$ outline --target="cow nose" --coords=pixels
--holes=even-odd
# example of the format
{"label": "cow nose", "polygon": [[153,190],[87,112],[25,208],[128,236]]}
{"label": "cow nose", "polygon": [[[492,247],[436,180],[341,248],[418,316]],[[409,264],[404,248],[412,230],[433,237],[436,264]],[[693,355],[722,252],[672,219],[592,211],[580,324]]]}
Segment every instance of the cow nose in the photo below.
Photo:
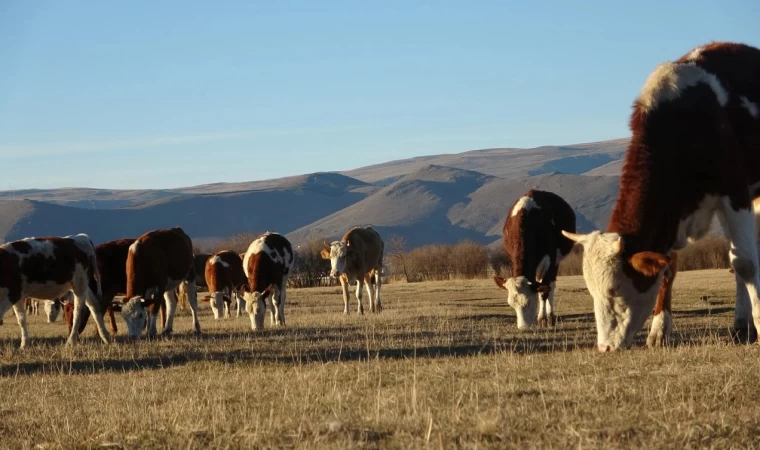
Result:
{"label": "cow nose", "polygon": [[598,350],[601,352],[610,352],[611,350],[611,349],[610,345],[606,344],[603,344],[599,343],[598,346]]}

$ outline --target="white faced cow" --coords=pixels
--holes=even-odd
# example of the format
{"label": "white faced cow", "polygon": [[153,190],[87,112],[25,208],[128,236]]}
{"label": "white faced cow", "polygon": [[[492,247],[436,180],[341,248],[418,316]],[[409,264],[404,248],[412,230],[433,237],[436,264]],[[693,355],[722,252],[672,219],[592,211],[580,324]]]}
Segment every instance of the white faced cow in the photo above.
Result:
{"label": "white faced cow", "polygon": [[[60,237],[29,238],[0,245],[0,305],[0,318],[12,307],[21,328],[21,348],[25,347],[29,341],[26,318],[26,311],[22,300],[27,296],[42,299],[52,300],[72,290],[74,294],[74,322],[77,326],[69,336],[67,344],[71,344],[78,339],[78,325],[82,318],[82,311],[85,305],[94,313],[100,311],[98,297],[102,294],[97,271],[97,263],[93,244],[87,235],[80,234],[75,236]],[[104,343],[109,343],[109,335],[103,324],[102,315],[94,314],[101,319],[96,322],[100,336]]]}
{"label": "white faced cow", "polygon": [[223,316],[226,318],[230,317],[230,303],[235,299],[237,306],[237,317],[240,313],[240,303],[237,298],[241,288],[249,282],[243,269],[243,263],[239,255],[232,251],[226,250],[216,253],[207,259],[204,270],[206,283],[211,296],[201,299],[205,302],[209,302],[215,319],[219,319]]}
{"label": "white faced cow", "polygon": [[[584,277],[594,300],[599,350],[606,351],[631,346],[636,332],[640,330],[653,308],[663,275],[669,273],[670,253],[707,234],[713,215],[717,215],[731,242],[730,259],[739,282],[734,327],[745,338],[750,338],[760,321],[760,279],[752,201],[760,192],[760,50],[743,44],[713,43],[693,50],[676,61],[662,64],[650,75],[633,107],[630,124],[633,135],[625,159],[618,198],[606,233],[594,232],[587,235],[565,234],[584,246]],[[654,317],[649,343],[664,344],[671,329],[671,312],[665,307]]]}
{"label": "white faced cow", "polygon": [[148,322],[148,336],[156,336],[156,324],[161,304],[165,303],[167,318],[161,335],[168,335],[172,333],[177,300],[175,290],[183,282],[188,295],[195,334],[201,333],[197,310],[197,297],[195,283],[196,276],[193,262],[192,241],[179,226],[175,228],[151,231],[142,235],[130,246],[126,264],[127,292],[121,312],[127,324],[129,337],[139,337],[148,318],[144,307],[150,306],[150,314]]}
{"label": "white faced cow", "polygon": [[344,305],[344,315],[349,313],[348,301],[349,303],[348,284],[356,282],[357,311],[363,315],[362,293],[365,285],[369,298],[371,312],[382,312],[382,306],[380,296],[382,281],[381,277],[384,248],[384,244],[379,234],[372,227],[354,227],[346,233],[340,241],[335,241],[321,251],[322,258],[331,260],[331,276],[339,278],[342,286]]}
{"label": "white faced cow", "polygon": [[575,231],[576,223],[575,212],[563,199],[554,193],[535,190],[530,190],[513,204],[504,225],[503,232],[504,248],[511,261],[512,277],[508,279],[494,277],[496,284],[508,292],[508,304],[514,308],[516,312],[518,329],[535,326],[538,315],[538,325],[555,324],[554,301],[555,283],[560,262],[572,249],[574,242],[562,236],[562,230]]}
{"label": "white faced cow", "polygon": [[246,310],[249,314],[253,331],[263,329],[266,304],[266,298],[271,297],[272,306],[271,319],[274,326],[285,326],[284,311],[286,296],[287,281],[294,264],[295,256],[290,243],[285,237],[279,234],[269,232],[260,236],[251,243],[244,257],[243,266],[248,282],[242,289],[246,305]]}

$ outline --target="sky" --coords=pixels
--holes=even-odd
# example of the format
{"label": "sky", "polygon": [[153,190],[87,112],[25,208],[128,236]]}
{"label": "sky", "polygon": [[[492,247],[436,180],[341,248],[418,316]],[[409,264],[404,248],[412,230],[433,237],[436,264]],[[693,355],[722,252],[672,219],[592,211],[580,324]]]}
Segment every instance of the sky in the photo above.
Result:
{"label": "sky", "polygon": [[303,1],[163,1],[0,0],[0,190],[81,186],[103,188],[167,188],[218,182],[251,181],[319,171],[337,171],[426,154],[453,153],[484,148],[574,144],[629,136],[627,125],[631,105],[650,71],[660,62],[675,59],[698,45],[715,40],[737,41],[760,47],[760,4],[757,0],[587,1]]}

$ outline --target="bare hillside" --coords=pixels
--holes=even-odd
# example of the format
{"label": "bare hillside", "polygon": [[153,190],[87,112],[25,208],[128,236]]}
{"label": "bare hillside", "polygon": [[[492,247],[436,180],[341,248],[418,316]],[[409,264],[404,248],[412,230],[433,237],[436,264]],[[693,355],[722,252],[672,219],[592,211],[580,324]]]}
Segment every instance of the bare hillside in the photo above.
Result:
{"label": "bare hillside", "polygon": [[367,182],[387,184],[407,174],[412,173],[428,165],[438,165],[467,170],[471,170],[502,178],[512,178],[556,172],[579,175],[601,166],[620,159],[625,152],[629,138],[599,142],[564,146],[547,146],[528,149],[493,149],[470,151],[462,153],[420,157],[374,165],[344,172],[344,174]]}
{"label": "bare hillside", "polygon": [[295,243],[312,239],[337,238],[353,226],[370,224],[386,237],[397,234],[405,237],[412,246],[443,242],[455,242],[468,239],[487,244],[499,239],[503,221],[512,203],[521,195],[533,188],[552,191],[564,197],[576,211],[579,230],[586,231],[605,227],[617,195],[617,177],[594,177],[571,175],[551,174],[508,180],[464,170],[431,165],[409,174],[375,194],[357,203],[293,232],[288,235]]}

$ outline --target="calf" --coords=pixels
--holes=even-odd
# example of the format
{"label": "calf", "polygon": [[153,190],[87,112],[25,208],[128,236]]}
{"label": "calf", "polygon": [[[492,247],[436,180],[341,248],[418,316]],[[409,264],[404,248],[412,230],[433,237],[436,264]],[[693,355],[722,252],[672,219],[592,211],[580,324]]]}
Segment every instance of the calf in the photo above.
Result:
{"label": "calf", "polygon": [[285,326],[284,309],[286,297],[287,281],[293,266],[295,258],[290,242],[282,235],[275,233],[267,232],[256,239],[251,243],[244,257],[243,266],[248,283],[241,288],[246,303],[245,308],[249,315],[253,331],[263,329],[267,297],[271,297],[272,306],[271,315],[272,326]]}
{"label": "calf", "polygon": [[226,250],[217,253],[207,259],[204,270],[206,283],[210,296],[201,299],[206,302],[209,302],[215,319],[222,317],[230,317],[230,303],[234,296],[237,304],[237,315],[239,318],[240,308],[237,294],[240,290],[248,281],[245,273],[243,269],[243,264],[239,254]]}
{"label": "calf", "polygon": [[[636,333],[643,325],[656,303],[662,280],[671,268],[670,254],[708,233],[713,216],[717,215],[731,243],[730,258],[738,282],[734,326],[742,339],[753,339],[760,320],[760,269],[752,202],[760,193],[760,50],[743,44],[713,43],[689,52],[676,61],[662,64],[650,75],[633,106],[630,124],[633,135],[626,154],[620,184],[620,192],[606,233],[595,232],[585,235],[566,233],[568,237],[584,245],[584,279],[594,299],[598,350],[605,351],[631,346]],[[670,305],[663,305],[653,320],[648,343],[658,345],[666,343],[672,324]]]}
{"label": "calf", "polygon": [[[129,248],[126,265],[126,297],[123,301],[122,315],[127,324],[129,337],[139,337],[147,319],[149,336],[155,336],[157,318],[161,303],[166,305],[166,320],[162,335],[170,335],[173,330],[173,323],[177,301],[175,291],[180,284],[185,284],[190,306],[195,333],[201,332],[197,311],[196,277],[192,252],[192,242],[188,235],[180,227],[151,231],[139,237]],[[148,318],[145,309],[150,306],[150,314]]]}
{"label": "calf", "polygon": [[[115,335],[118,330],[114,314],[115,310],[120,310],[120,305],[113,303],[115,296],[126,294],[126,264],[129,248],[136,239],[119,239],[117,240],[109,241],[95,247],[102,290],[101,309],[108,315],[110,330]],[[64,301],[64,314],[70,333],[73,322],[73,304]],[[89,318],[89,312],[85,311],[79,331],[80,335],[84,330]]]}
{"label": "calf", "polygon": [[340,279],[343,293],[344,307],[344,315],[349,313],[348,303],[349,299],[348,284],[355,281],[357,285],[356,294],[358,304],[357,311],[361,314],[365,313],[362,302],[362,292],[365,285],[369,298],[371,312],[382,312],[382,306],[380,298],[382,265],[384,249],[384,244],[379,234],[371,226],[353,228],[346,233],[340,241],[333,242],[321,251],[322,258],[331,260],[331,276]]}
{"label": "calf", "polygon": [[24,305],[27,314],[32,315],[39,315],[39,299],[27,297],[24,300]]}
{"label": "calf", "polygon": [[562,230],[576,230],[576,218],[573,209],[559,196],[550,192],[531,190],[515,202],[510,209],[503,228],[503,236],[504,248],[511,262],[512,278],[506,279],[499,277],[494,278],[496,284],[508,293],[508,304],[514,308],[516,312],[518,329],[522,329],[536,325],[537,314],[539,326],[545,326],[548,322],[555,325],[554,299],[555,283],[560,262],[572,250],[574,242],[562,236]]}
{"label": "calf", "polygon": [[[26,313],[22,300],[27,296],[42,299],[54,299],[72,289],[74,296],[74,327],[66,343],[73,344],[78,338],[78,327],[81,320],[82,310],[85,305],[98,317],[99,305],[98,297],[102,294],[97,271],[96,256],[92,242],[87,235],[80,234],[75,236],[59,237],[29,238],[0,245],[0,317],[12,307],[21,328],[21,348],[25,347],[29,340],[27,328]],[[101,316],[96,322],[100,336],[105,344],[110,341]]]}

